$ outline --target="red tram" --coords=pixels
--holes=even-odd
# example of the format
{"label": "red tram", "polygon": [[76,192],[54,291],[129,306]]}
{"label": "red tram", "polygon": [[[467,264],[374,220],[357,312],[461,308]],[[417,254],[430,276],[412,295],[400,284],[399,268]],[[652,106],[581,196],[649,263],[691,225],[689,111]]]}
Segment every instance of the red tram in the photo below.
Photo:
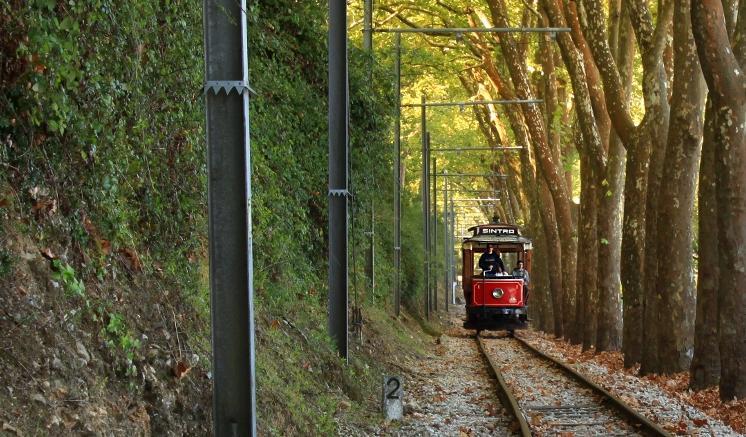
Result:
{"label": "red tram", "polygon": [[[464,323],[464,328],[480,330],[512,330],[525,328],[528,322],[527,309],[529,278],[527,273],[521,275],[511,269],[521,261],[526,272],[531,271],[532,240],[520,235],[519,227],[508,224],[487,224],[469,228],[473,235],[462,242],[462,279],[467,317]],[[478,261],[492,246],[496,250],[504,267],[505,273],[493,276],[483,267],[479,268]]]}

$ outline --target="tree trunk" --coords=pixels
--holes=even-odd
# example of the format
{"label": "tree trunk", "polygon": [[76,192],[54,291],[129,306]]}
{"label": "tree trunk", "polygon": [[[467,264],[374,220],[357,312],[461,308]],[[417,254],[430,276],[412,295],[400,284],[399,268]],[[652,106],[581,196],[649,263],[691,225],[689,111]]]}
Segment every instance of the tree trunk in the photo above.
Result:
{"label": "tree trunk", "polygon": [[597,236],[597,180],[590,156],[582,154],[580,172],[581,180],[581,197],[579,223],[578,253],[583,255],[578,259],[577,268],[578,288],[577,309],[580,341],[583,345],[583,350],[587,350],[590,346],[595,344],[595,338],[598,310],[597,275],[598,259]]}
{"label": "tree trunk", "polygon": [[598,199],[598,227],[596,243],[598,247],[598,294],[599,298],[598,313],[598,326],[596,335],[584,338],[584,348],[598,345],[598,336],[602,336],[609,349],[618,350],[621,345],[622,338],[622,314],[620,260],[621,255],[622,229],[620,217],[621,210],[622,190],[624,183],[624,172],[625,150],[615,134],[610,139],[609,156],[606,175],[597,193]]}
{"label": "tree trunk", "polygon": [[708,96],[705,119],[699,177],[698,207],[699,211],[698,236],[698,270],[694,348],[694,353],[690,370],[690,384],[693,389],[700,389],[717,385],[720,377],[720,356],[718,342],[718,285],[719,279],[718,246],[717,236],[712,234],[717,231],[717,193],[715,181],[715,139],[718,123],[711,98]]}
{"label": "tree trunk", "polygon": [[[743,249],[746,244],[746,132],[743,127],[746,122],[746,92],[744,88],[744,72],[741,66],[746,59],[746,45],[738,42],[733,48],[729,40],[722,3],[714,0],[699,0],[692,3],[691,9],[693,28],[699,56],[719,123],[716,140],[715,164],[718,217],[717,223],[720,273],[718,301],[719,313],[719,344],[721,361],[720,398],[727,401],[734,397],[746,398],[746,295],[746,254]],[[733,41],[742,41],[746,32],[746,20],[739,20]],[[746,2],[740,2],[739,17],[746,15]]]}
{"label": "tree trunk", "polygon": [[529,318],[536,321],[533,326],[544,332],[552,333],[554,328],[553,321],[553,315],[551,297],[549,290],[548,271],[548,263],[549,259],[544,235],[538,211],[534,211],[531,224],[529,228],[534,242],[534,250],[532,260],[531,282],[529,300]]}
{"label": "tree trunk", "polygon": [[658,257],[656,239],[658,214],[657,209],[667,137],[669,110],[667,86],[667,75],[664,65],[660,61],[666,46],[667,29],[673,10],[673,2],[664,3],[665,9],[659,12],[658,26],[654,27],[646,0],[632,0],[625,3],[642,56],[643,70],[643,79],[642,84],[645,103],[645,116],[637,132],[637,139],[651,151],[647,176],[647,191],[645,199],[645,240],[642,275],[643,328],[641,373],[656,372],[659,367],[657,344],[657,334],[659,330],[660,292],[656,287]]}
{"label": "tree trunk", "polygon": [[692,263],[692,218],[703,125],[702,117],[705,88],[690,24],[690,0],[678,0],[675,5],[674,20],[677,24],[674,30],[674,78],[671,111],[671,121],[665,158],[665,162],[658,204],[657,252],[661,255],[665,254],[665,261],[658,263],[656,288],[660,293],[660,308],[666,308],[657,314],[660,325],[658,340],[659,370],[664,373],[685,372],[689,367],[693,345],[693,331],[695,302]]}
{"label": "tree trunk", "polygon": [[[604,83],[604,92],[609,112],[615,131],[627,149],[627,159],[621,261],[621,273],[623,285],[624,325],[626,348],[631,348],[633,354],[638,353],[642,340],[642,311],[644,284],[645,233],[648,166],[653,139],[665,134],[660,128],[667,125],[661,115],[667,115],[665,72],[659,64],[660,55],[664,47],[665,28],[670,20],[667,7],[659,13],[659,22],[657,28],[653,29],[651,16],[643,0],[628,0],[625,4],[638,40],[643,60],[643,91],[645,99],[645,117],[640,126],[635,126],[630,114],[625,87],[607,40],[602,2],[592,1],[583,1],[587,17],[582,22],[584,33]],[[612,335],[599,336],[599,350],[614,347]],[[570,1],[568,7],[574,6],[574,2]]]}
{"label": "tree trunk", "polygon": [[[623,340],[620,263],[622,238],[622,222],[621,218],[626,155],[623,145],[616,133],[611,132],[608,142],[608,158],[606,171],[599,190],[598,235],[598,293],[603,304],[599,306],[599,320],[602,324],[598,331],[610,349],[618,350]],[[623,88],[625,101],[629,101],[630,97],[634,51],[633,34],[628,16],[623,13],[620,0],[613,0],[610,5],[610,28],[609,43],[612,54],[619,67],[619,73]],[[593,339],[593,344],[597,345],[597,339]],[[586,50],[590,58],[590,50]],[[575,23],[573,27],[580,27]]]}
{"label": "tree trunk", "polygon": [[[613,325],[621,332],[622,348],[626,367],[631,367],[641,359],[641,332],[631,332],[635,325],[628,326],[627,313],[622,311],[622,286],[621,263],[623,223],[621,213],[623,206],[625,179],[626,151],[620,137],[615,132],[611,135],[606,180],[611,196],[604,195],[600,201],[599,224],[599,235],[604,235],[610,244],[602,246],[599,255],[600,295],[611,296],[615,299],[616,309],[612,316],[616,318]],[[613,57],[618,64],[624,102],[630,102],[635,48],[634,41],[634,34],[628,14],[622,9],[620,0],[614,0],[613,11],[617,14],[616,36],[610,36],[610,43]],[[628,339],[636,343],[636,348],[629,347]]]}
{"label": "tree trunk", "polygon": [[565,332],[565,318],[567,314],[564,310],[564,302],[562,289],[563,277],[562,272],[557,264],[554,260],[558,259],[562,259],[562,251],[560,238],[556,224],[556,219],[551,194],[543,177],[537,173],[537,183],[539,186],[539,202],[545,218],[543,221],[545,240],[547,245],[548,263],[547,263],[550,286],[559,286],[559,290],[551,288],[554,319],[554,335],[559,338],[564,336]]}
{"label": "tree trunk", "polygon": [[[719,280],[718,239],[711,234],[717,229],[717,195],[715,165],[717,136],[720,124],[714,106],[712,95],[708,93],[705,115],[703,139],[699,178],[698,205],[699,212],[698,233],[698,271],[694,347],[694,354],[690,371],[690,385],[694,390],[718,385],[721,371],[718,338],[718,298]],[[724,2],[723,6],[727,31],[731,40],[735,26],[738,4],[738,0],[729,0]]]}

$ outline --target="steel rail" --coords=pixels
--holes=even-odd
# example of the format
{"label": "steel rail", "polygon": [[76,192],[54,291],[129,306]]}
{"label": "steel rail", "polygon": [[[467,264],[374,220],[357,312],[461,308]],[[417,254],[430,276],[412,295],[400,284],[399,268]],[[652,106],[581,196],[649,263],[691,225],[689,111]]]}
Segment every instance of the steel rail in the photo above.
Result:
{"label": "steel rail", "polygon": [[670,437],[671,435],[659,426],[633,409],[623,401],[602,387],[561,361],[540,351],[519,336],[515,335],[512,337],[536,355],[551,362],[582,384],[591,388],[600,395],[611,401],[611,405],[629,419],[641,426],[640,431],[648,435]]}
{"label": "steel rail", "polygon": [[480,351],[487,361],[491,372],[498,382],[499,391],[498,395],[506,408],[511,412],[518,423],[521,436],[528,437],[532,436],[530,428],[526,419],[514,395],[508,386],[497,365],[487,352],[482,338],[477,333],[476,338]]}

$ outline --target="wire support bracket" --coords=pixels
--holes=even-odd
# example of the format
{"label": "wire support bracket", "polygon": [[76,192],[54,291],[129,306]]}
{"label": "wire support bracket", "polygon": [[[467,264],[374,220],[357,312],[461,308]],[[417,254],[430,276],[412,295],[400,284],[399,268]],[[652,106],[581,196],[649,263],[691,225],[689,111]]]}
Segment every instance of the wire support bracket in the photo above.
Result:
{"label": "wire support bracket", "polygon": [[228,95],[235,90],[240,95],[246,92],[248,92],[250,96],[258,96],[257,92],[253,89],[252,89],[247,81],[206,81],[202,91],[205,93],[212,92],[217,96],[222,90]]}
{"label": "wire support bracket", "polygon": [[352,198],[353,194],[348,191],[347,189],[331,189],[328,191],[328,195],[334,197],[347,197]]}

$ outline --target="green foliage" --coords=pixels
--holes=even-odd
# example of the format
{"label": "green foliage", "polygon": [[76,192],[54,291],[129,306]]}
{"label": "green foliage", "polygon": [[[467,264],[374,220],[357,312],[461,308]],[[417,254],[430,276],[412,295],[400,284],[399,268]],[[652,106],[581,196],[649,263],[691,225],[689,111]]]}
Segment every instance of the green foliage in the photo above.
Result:
{"label": "green foliage", "polygon": [[45,0],[19,2],[10,13],[24,19],[11,22],[10,32],[17,36],[15,50],[10,55],[16,58],[17,74],[7,76],[7,89],[0,98],[0,154],[9,165],[8,181],[24,194],[34,187],[45,187],[59,202],[59,217],[42,225],[81,244],[88,238],[81,224],[87,216],[114,251],[126,247],[137,247],[147,242],[149,255],[143,261],[179,259],[180,269],[176,276],[187,289],[195,279],[184,259],[203,248],[205,173],[202,104],[198,94],[202,80],[201,32],[201,5],[183,1],[153,2],[75,1],[64,4]]}
{"label": "green foliage", "polygon": [[5,248],[0,248],[0,279],[1,279],[9,275],[13,271],[13,267],[15,263],[15,259],[10,251]]}
{"label": "green foliage", "polygon": [[134,337],[127,327],[123,316],[118,313],[108,313],[108,322],[105,327],[104,330],[108,338],[106,341],[107,346],[111,348],[119,348],[125,355],[130,363],[134,358],[134,353],[141,345],[139,340]]}
{"label": "green foliage", "polygon": [[85,298],[85,285],[82,280],[76,277],[76,273],[73,267],[66,263],[61,262],[58,258],[52,261],[53,274],[52,272],[52,278],[61,284],[67,297],[72,297]]}

